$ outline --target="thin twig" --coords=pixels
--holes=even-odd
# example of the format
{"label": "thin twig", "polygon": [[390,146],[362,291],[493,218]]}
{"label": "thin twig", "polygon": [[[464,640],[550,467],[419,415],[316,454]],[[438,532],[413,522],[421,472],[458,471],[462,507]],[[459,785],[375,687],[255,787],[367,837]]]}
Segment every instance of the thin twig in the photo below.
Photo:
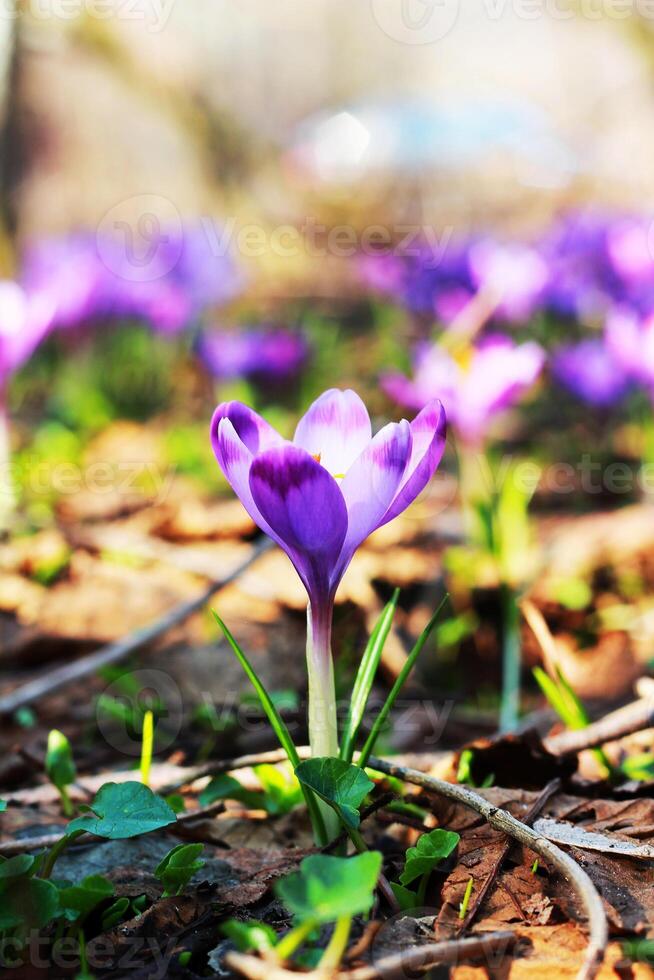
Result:
{"label": "thin twig", "polygon": [[516,935],[508,930],[478,936],[410,947],[399,953],[381,959],[370,965],[339,973],[339,980],[378,980],[385,977],[398,976],[409,976],[415,971],[426,971],[436,964],[445,963],[455,964],[461,961],[488,958],[499,949],[504,953],[518,941]]}
{"label": "thin twig", "polygon": [[[18,839],[4,842],[0,842],[0,854],[5,857],[51,847],[58,843],[66,836],[65,832],[45,835],[37,837]],[[208,806],[184,813],[178,816],[175,824],[171,824],[164,828],[173,832],[180,823],[184,825],[191,822],[213,816],[224,811],[225,807],[224,800],[214,802]],[[96,843],[104,843],[108,839],[89,834],[84,834],[75,839],[75,846],[89,843],[92,839]]]}
{"label": "thin twig", "polygon": [[654,726],[654,698],[636,700],[579,730],[568,730],[544,739],[543,744],[548,751],[556,755],[570,755],[614,741],[631,734]]}
{"label": "thin twig", "polygon": [[[277,764],[287,762],[288,757],[284,749],[277,749],[264,752],[252,753],[229,759],[212,760],[197,766],[186,769],[182,777],[159,788],[158,792],[162,795],[166,795],[178,789],[182,786],[189,785],[202,778],[265,764]],[[302,746],[297,748],[300,759],[309,759],[311,754],[310,747]]]}
{"label": "thin twig", "polygon": [[543,615],[536,605],[530,599],[523,599],[520,603],[520,608],[540,647],[545,668],[549,676],[556,680],[557,649],[555,640]]}
{"label": "thin twig", "polygon": [[438,794],[465,806],[480,814],[490,825],[512,837],[532,850],[555,867],[573,886],[578,893],[588,917],[589,941],[582,966],[577,975],[577,980],[593,980],[603,960],[608,940],[608,930],[606,917],[600,896],[588,875],[571,857],[506,811],[491,804],[482,797],[463,786],[452,784],[371,756],[369,763],[372,768]]}
{"label": "thin twig", "polygon": [[[506,858],[514,843],[511,837],[507,838],[481,888],[477,893],[475,900],[457,930],[459,934],[467,931],[498,875]],[[550,781],[538,796],[522,819],[525,826],[530,826],[551,797],[557,792],[561,784],[561,780],[557,778]]]}
{"label": "thin twig", "polygon": [[[438,963],[455,963],[482,958],[488,958],[499,949],[504,952],[518,940],[512,932],[504,931],[469,938],[409,947],[400,953],[382,958],[373,964],[338,973],[338,980],[379,980],[386,977],[411,975],[414,971],[426,971]],[[297,980],[299,973],[289,970],[271,960],[229,951],[225,958],[226,964],[251,980]],[[311,976],[320,976],[317,972]]]}
{"label": "thin twig", "polygon": [[93,674],[99,669],[118,662],[179,624],[201,609],[214,594],[232,583],[244,573],[261,555],[272,547],[272,540],[262,537],[254,546],[250,556],[226,577],[212,581],[200,595],[194,599],[176,606],[153,623],[135,630],[124,639],[104,646],[89,655],[45,673],[14,690],[0,700],[0,716],[9,714],[73,682]]}

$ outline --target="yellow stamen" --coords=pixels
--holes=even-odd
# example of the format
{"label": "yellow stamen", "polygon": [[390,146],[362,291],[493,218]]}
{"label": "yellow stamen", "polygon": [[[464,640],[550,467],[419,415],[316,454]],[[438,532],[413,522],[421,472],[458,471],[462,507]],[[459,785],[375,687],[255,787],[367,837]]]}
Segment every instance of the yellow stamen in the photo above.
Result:
{"label": "yellow stamen", "polygon": [[473,349],[469,346],[466,347],[458,351],[452,355],[454,360],[462,371],[466,373],[469,369],[471,364],[473,353]]}

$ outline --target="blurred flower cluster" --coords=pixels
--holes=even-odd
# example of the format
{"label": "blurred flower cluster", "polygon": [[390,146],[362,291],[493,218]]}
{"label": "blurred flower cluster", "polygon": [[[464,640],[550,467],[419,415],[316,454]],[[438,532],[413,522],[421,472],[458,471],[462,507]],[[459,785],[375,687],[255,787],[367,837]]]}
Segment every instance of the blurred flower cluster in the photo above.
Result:
{"label": "blurred flower cluster", "polygon": [[[382,387],[390,397],[407,407],[420,408],[435,395],[442,398],[455,429],[466,442],[482,442],[495,415],[520,399],[548,362],[555,381],[592,406],[609,407],[637,386],[654,398],[654,236],[647,219],[629,215],[591,210],[562,216],[529,244],[480,234],[451,239],[437,249],[415,246],[408,255],[391,249],[356,260],[365,290],[403,307],[408,317],[421,324],[422,335],[414,348],[411,376],[400,375],[395,364],[382,378]],[[216,325],[215,315],[243,295],[246,278],[231,254],[216,247],[216,238],[199,220],[175,229],[163,229],[141,256],[119,238],[82,231],[27,243],[18,265],[16,282],[4,282],[0,291],[0,383],[1,387],[50,331],[105,330],[123,322],[145,324],[163,338],[192,332],[193,347],[209,375],[222,383],[240,378],[260,384],[284,384],[301,373],[308,360],[309,344],[300,331],[262,322],[236,326],[233,316]]]}
{"label": "blurred flower cluster", "polygon": [[[360,273],[368,289],[400,305],[432,334],[434,324],[443,328],[435,342],[418,342],[413,354],[413,378],[393,373],[384,376],[383,387],[399,404],[417,408],[438,392],[458,433],[465,441],[481,441],[494,414],[517,400],[535,380],[548,359],[554,379],[587,405],[610,407],[638,386],[654,400],[654,228],[646,218],[594,210],[567,214],[557,219],[540,237],[529,244],[476,235],[463,240],[454,238],[436,251],[425,246],[412,249],[410,256],[387,252],[360,258]],[[547,352],[534,342],[546,337]]]}

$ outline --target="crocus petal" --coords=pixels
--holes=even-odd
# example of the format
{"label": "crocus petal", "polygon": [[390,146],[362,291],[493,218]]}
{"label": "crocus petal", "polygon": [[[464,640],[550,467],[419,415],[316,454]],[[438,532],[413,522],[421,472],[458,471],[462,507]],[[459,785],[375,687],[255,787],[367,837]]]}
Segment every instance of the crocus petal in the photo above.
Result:
{"label": "crocus petal", "polygon": [[215,410],[211,424],[211,437],[219,464],[224,468],[218,453],[216,438],[220,421],[224,418],[229,418],[237,435],[250,452],[255,455],[276,445],[281,445],[284,441],[279,433],[259,415],[247,406],[237,401],[221,403]]}
{"label": "crocus petal", "polygon": [[333,475],[341,475],[345,473],[371,440],[372,434],[370,419],[366,407],[358,395],[351,390],[330,389],[318,398],[299,421],[293,441],[295,445],[302,448],[320,461],[327,471]]}
{"label": "crocus petal", "polygon": [[306,451],[289,443],[262,453],[254,459],[250,471],[249,483],[254,504],[295,566],[310,596],[324,596],[328,591],[332,571],[341,549],[346,534],[348,521],[345,502],[339,486],[329,472]]}
{"label": "crocus petal", "polygon": [[411,455],[412,440],[411,429],[407,421],[403,420],[399,423],[390,423],[379,432],[349,469],[340,487],[347,507],[348,527],[336,573],[337,579],[342,575],[356,549],[380,524],[397,492]]}
{"label": "crocus petal", "polygon": [[259,511],[252,498],[249,482],[250,469],[255,454],[275,445],[283,445],[283,439],[261,416],[243,404],[234,401],[220,404],[214,413],[211,425],[211,442],[218,462],[227,480],[256,524],[266,533],[278,540]]}
{"label": "crocus petal", "polygon": [[249,481],[250,471],[254,458],[252,453],[238,435],[230,419],[221,418],[215,436],[212,428],[212,441],[215,455],[227,480],[254,522],[278,543],[279,539],[260,512],[253,499]]}
{"label": "crocus petal", "polygon": [[401,513],[412,503],[425,487],[432,477],[443,455],[446,436],[446,415],[442,404],[437,399],[425,406],[410,424],[412,439],[411,455],[401,483],[391,504],[380,522],[379,526],[389,522]]}

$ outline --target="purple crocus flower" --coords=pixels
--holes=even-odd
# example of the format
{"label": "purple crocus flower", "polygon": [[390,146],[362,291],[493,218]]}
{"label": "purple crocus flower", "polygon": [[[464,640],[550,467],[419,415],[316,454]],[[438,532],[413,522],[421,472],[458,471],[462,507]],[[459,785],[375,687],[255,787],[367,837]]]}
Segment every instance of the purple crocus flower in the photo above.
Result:
{"label": "purple crocus flower", "polygon": [[43,338],[51,325],[53,309],[47,296],[26,294],[17,283],[3,279],[0,283],[0,530],[13,506],[13,489],[11,483],[9,463],[10,450],[6,398],[7,385],[12,373],[26,361]]}
{"label": "purple crocus flower", "polygon": [[469,254],[470,269],[474,284],[479,289],[485,289],[496,298],[495,317],[512,322],[525,322],[533,315],[543,295],[549,279],[549,269],[546,261],[536,249],[520,244],[501,244],[486,239],[472,244]]}
{"label": "purple crocus flower", "polygon": [[0,280],[0,400],[7,382],[12,373],[26,361],[43,338],[51,325],[53,308],[48,297],[37,294],[27,294],[17,283],[7,280]]}
{"label": "purple crocus flower", "polygon": [[30,245],[25,251],[21,281],[27,289],[49,296],[55,307],[55,325],[61,327],[77,326],[86,322],[128,318],[143,320],[162,333],[171,334],[183,329],[206,309],[223,305],[236,296],[242,287],[243,281],[230,255],[220,248],[220,241],[215,232],[198,223],[190,223],[181,229],[162,229],[143,255],[135,255],[129,239],[79,232],[57,238],[44,239]]}
{"label": "purple crocus flower", "polygon": [[261,383],[269,382],[276,383],[287,381],[297,376],[308,358],[308,345],[302,334],[281,329],[248,328],[236,331],[212,331],[203,334],[198,343],[199,354],[213,376],[221,380],[228,380],[242,377]]}
{"label": "purple crocus flower", "polygon": [[99,297],[106,274],[97,252],[95,236],[89,232],[77,232],[59,237],[43,238],[29,244],[22,257],[21,283],[28,294],[36,293],[49,297],[54,310],[54,326],[61,327],[75,326],[91,318],[97,313]]}
{"label": "purple crocus flower", "polygon": [[618,368],[625,372],[628,377],[647,388],[654,397],[654,315],[642,319],[631,310],[622,308],[612,311],[607,320],[605,328],[607,347],[613,357]]}
{"label": "purple crocus flower", "polygon": [[497,414],[512,404],[534,383],[543,367],[545,356],[541,347],[534,342],[515,344],[510,338],[492,334],[472,348],[466,348],[458,355],[452,354],[439,344],[423,347],[418,352],[413,379],[397,373],[390,373],[382,378],[382,386],[389,396],[404,406],[417,409],[428,403],[438,391],[450,421],[460,437],[466,444],[477,445],[483,443],[490,425]]}
{"label": "purple crocus flower", "polygon": [[292,443],[285,440],[262,418],[241,402],[227,402],[216,407],[211,426],[211,439],[216,458],[229,483],[256,524],[288,554],[304,585],[309,598],[307,656],[309,679],[309,728],[313,755],[326,756],[338,754],[333,669],[330,647],[332,610],[335,592],[357,548],[372,532],[404,511],[429,482],[442,456],[445,443],[445,414],[439,401],[430,401],[414,420],[388,424],[373,437],[367,409],[355,391],[331,389],[318,398],[299,421]]}
{"label": "purple crocus flower", "polygon": [[576,344],[562,346],[553,355],[552,368],[555,378],[570,391],[585,402],[600,407],[612,405],[626,393],[629,383],[628,375],[617,362],[615,357],[603,338],[587,338]]}

